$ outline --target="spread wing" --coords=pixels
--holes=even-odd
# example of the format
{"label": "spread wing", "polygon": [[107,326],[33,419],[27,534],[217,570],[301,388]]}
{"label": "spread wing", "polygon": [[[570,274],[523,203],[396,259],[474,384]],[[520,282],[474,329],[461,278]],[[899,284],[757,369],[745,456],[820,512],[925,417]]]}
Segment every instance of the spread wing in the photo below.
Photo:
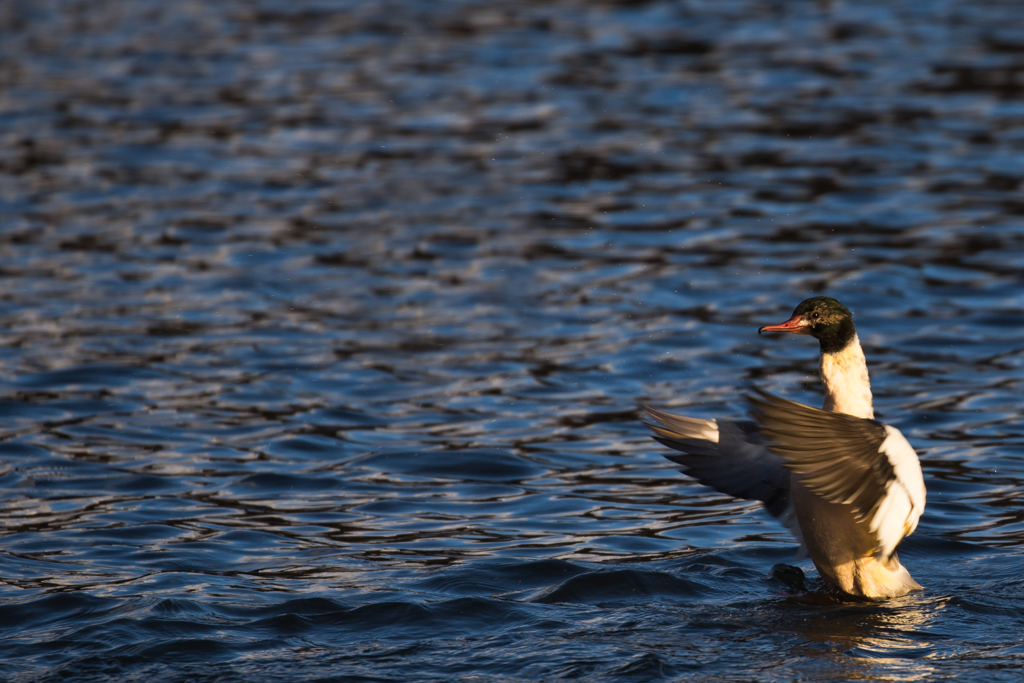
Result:
{"label": "spread wing", "polygon": [[801,475],[801,483],[830,502],[849,504],[857,522],[866,526],[875,539],[879,557],[889,557],[903,538],[914,530],[925,505],[925,489],[918,456],[897,428],[876,421],[818,409],[777,397],[757,389],[750,399],[754,407],[752,413],[762,434],[770,440],[770,450],[785,460],[785,467]]}
{"label": "spread wing", "polygon": [[679,452],[665,455],[668,459],[682,466],[685,473],[715,490],[740,499],[761,501],[767,510],[792,532],[803,548],[803,542],[793,509],[790,494],[791,473],[786,469],[784,459],[769,450],[767,440],[758,432],[757,425],[751,422],[709,420],[671,414],[642,405],[650,420],[646,424],[654,433],[654,439]]}

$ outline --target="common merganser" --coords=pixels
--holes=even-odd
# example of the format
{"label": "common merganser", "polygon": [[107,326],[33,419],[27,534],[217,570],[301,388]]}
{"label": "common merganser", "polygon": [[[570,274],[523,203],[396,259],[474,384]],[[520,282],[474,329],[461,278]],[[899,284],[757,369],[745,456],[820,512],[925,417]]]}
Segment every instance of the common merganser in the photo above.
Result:
{"label": "common merganser", "polygon": [[849,310],[832,297],[816,297],[800,302],[787,322],[760,328],[757,332],[785,332],[813,336],[820,342],[820,373],[825,392],[823,411],[757,390],[751,398],[753,421],[709,420],[670,414],[644,406],[656,440],[682,453],[666,455],[698,481],[732,497],[762,501],[769,512],[794,533],[827,585],[856,598],[881,601],[922,588],[900,563],[895,549],[903,538],[914,531],[925,506],[926,493],[918,456],[898,429],[875,420],[866,361]]}

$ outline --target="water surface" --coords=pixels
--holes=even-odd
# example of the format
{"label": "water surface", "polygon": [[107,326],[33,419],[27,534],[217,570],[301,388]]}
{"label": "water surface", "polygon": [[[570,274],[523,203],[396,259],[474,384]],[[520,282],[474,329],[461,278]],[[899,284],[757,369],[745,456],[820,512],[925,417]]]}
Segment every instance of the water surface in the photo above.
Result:
{"label": "water surface", "polygon": [[[382,2],[88,2],[15,0],[0,6],[0,627],[0,676],[9,681],[494,680],[1018,680],[1023,670],[1024,540],[1023,320],[1024,32],[1017,3],[1001,2]],[[679,475],[639,423],[636,400],[705,417],[743,415],[750,384],[817,405],[820,399],[812,340],[757,337],[757,326],[783,321],[801,298],[824,292],[852,307],[870,363],[878,415],[901,429],[922,456],[929,506],[900,557],[926,590],[878,606],[827,601],[786,533],[753,505],[728,499]]]}

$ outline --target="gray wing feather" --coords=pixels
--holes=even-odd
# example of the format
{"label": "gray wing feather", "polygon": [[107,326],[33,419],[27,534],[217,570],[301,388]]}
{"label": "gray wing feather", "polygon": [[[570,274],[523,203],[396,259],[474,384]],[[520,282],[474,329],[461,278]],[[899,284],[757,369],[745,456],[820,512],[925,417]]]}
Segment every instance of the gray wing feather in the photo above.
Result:
{"label": "gray wing feather", "polygon": [[[707,421],[663,412],[644,405],[643,409],[651,420],[647,425],[653,432],[656,440],[680,453],[666,454],[668,459],[682,466],[685,473],[702,483],[718,491],[737,498],[761,501],[772,515],[777,518],[802,541],[792,508],[790,496],[790,473],[786,468],[784,459],[769,450],[767,440],[759,433],[756,423],[745,421]],[[717,441],[707,437],[708,423],[717,424]]]}
{"label": "gray wing feather", "polygon": [[758,423],[761,433],[770,440],[770,449],[785,460],[785,467],[802,475],[801,483],[831,502],[851,504],[857,522],[866,523],[871,520],[885,496],[890,482],[895,479],[893,464],[880,449],[887,436],[884,425],[876,421],[813,408],[754,389],[752,415]]}

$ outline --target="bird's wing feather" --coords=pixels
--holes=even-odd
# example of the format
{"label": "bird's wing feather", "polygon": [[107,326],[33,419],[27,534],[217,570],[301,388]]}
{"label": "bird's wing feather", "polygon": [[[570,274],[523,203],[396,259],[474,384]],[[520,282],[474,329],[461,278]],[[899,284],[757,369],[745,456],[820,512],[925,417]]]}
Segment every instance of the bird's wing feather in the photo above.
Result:
{"label": "bird's wing feather", "polygon": [[824,411],[771,395],[757,389],[750,399],[754,407],[752,413],[761,431],[770,441],[770,449],[785,460],[785,467],[801,475],[801,483],[830,502],[849,504],[858,523],[865,525],[876,541],[876,551],[879,556],[889,557],[902,538],[914,530],[925,505],[925,490],[919,461],[913,449],[897,429],[879,422],[840,413]]}
{"label": "bird's wing feather", "polygon": [[703,484],[736,498],[761,501],[769,512],[791,531],[803,547],[803,541],[792,506],[790,491],[791,474],[786,468],[783,459],[768,449],[766,439],[759,433],[755,424],[748,421],[720,421],[695,418],[668,413],[643,405],[643,409],[651,420],[645,424],[654,432],[654,439],[679,452],[665,455],[669,459],[683,467],[683,471]]}

